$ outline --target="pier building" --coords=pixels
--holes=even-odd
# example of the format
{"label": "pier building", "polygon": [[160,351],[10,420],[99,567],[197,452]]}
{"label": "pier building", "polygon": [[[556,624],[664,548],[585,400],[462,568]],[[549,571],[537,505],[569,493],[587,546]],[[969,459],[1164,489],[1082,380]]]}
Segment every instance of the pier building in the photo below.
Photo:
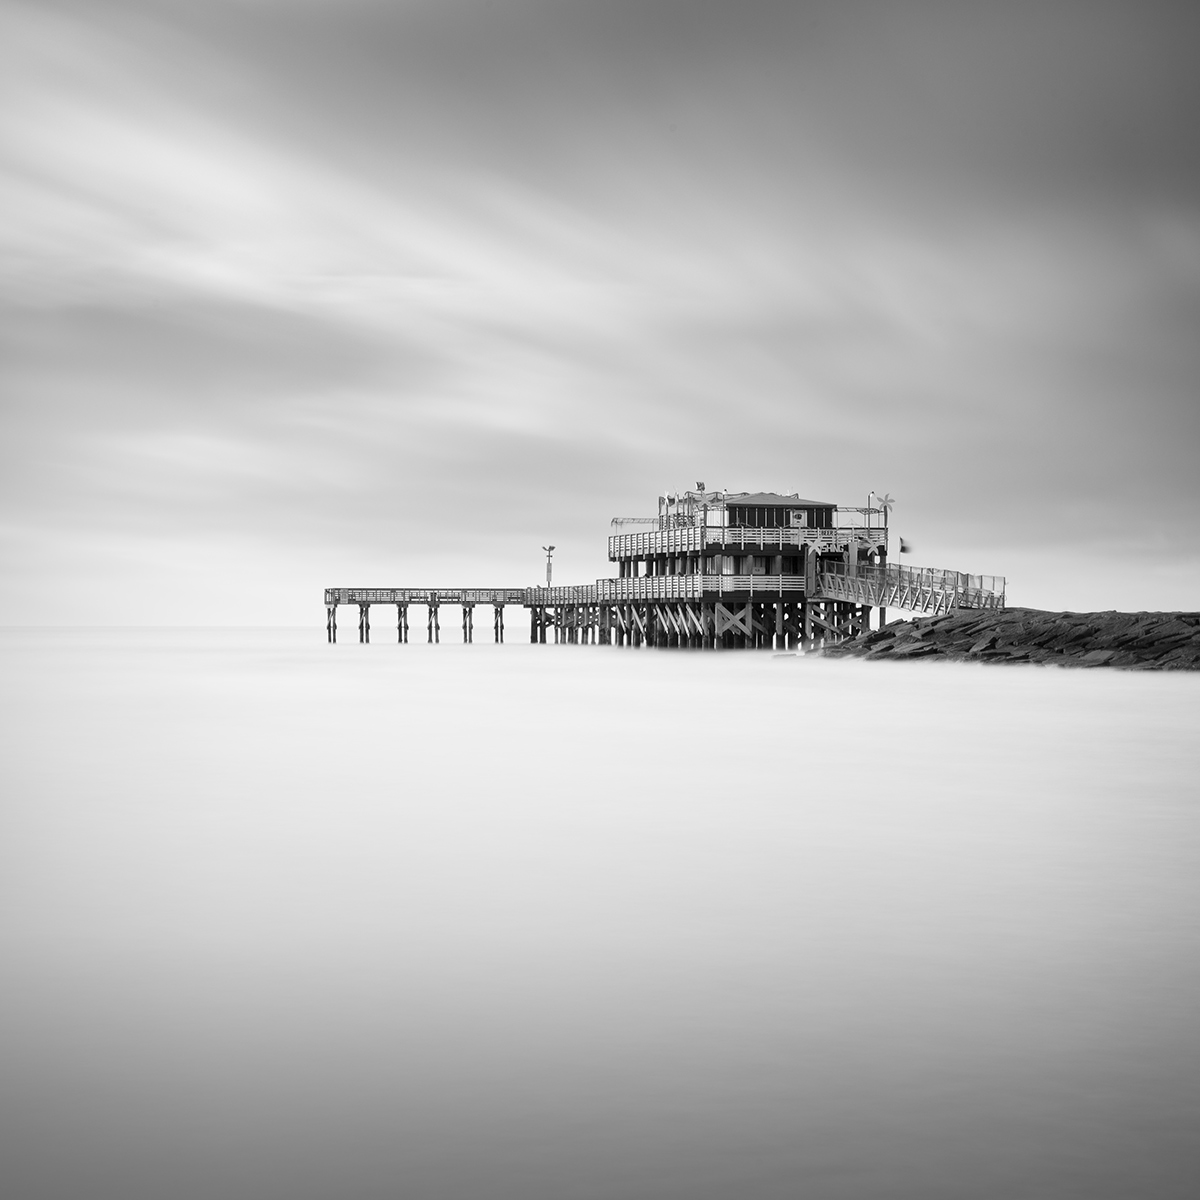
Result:
{"label": "pier building", "polygon": [[338,607],[357,606],[359,641],[370,641],[372,606],[395,606],[397,641],[408,642],[410,605],[425,608],[427,641],[440,642],[442,607],[460,607],[463,642],[474,641],[475,607],[491,607],[494,641],[504,641],[506,607],[519,607],[527,613],[531,641],[715,648],[810,648],[851,637],[885,620],[889,607],[933,616],[961,608],[1003,608],[1005,601],[1005,578],[898,565],[888,561],[888,506],[849,507],[793,494],[707,491],[702,487],[659,497],[656,516],[613,518],[607,557],[617,567],[615,576],[579,586],[512,588],[330,588],[325,591],[328,640],[336,642]]}

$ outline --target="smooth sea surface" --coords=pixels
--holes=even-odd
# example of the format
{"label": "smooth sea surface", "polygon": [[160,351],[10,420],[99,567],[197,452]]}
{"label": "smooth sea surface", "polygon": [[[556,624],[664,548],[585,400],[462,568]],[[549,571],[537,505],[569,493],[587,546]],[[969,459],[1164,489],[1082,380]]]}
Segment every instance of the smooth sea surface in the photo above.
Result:
{"label": "smooth sea surface", "polygon": [[377,619],[374,645],[325,644],[322,630],[0,631],[0,1197],[27,1198],[538,1200],[944,1198],[1188,1198],[1200,1195],[1200,675],[839,661],[776,655],[529,645],[511,620],[509,645],[394,645]]}

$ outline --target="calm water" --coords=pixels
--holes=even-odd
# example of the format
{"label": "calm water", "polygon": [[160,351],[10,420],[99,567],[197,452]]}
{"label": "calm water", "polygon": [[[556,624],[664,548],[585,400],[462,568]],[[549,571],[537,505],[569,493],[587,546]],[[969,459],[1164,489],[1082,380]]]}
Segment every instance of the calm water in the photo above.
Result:
{"label": "calm water", "polygon": [[328,645],[313,631],[6,632],[0,638],[0,1191],[5,1197],[438,1198],[728,1198],[1194,1197],[1200,1188],[1200,677],[819,661],[763,654],[650,652],[593,647]]}

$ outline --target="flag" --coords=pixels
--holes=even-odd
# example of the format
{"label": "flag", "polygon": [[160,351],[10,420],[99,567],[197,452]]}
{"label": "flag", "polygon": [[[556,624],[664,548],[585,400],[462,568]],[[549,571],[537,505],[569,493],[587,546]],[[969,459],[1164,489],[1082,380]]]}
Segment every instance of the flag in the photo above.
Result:
{"label": "flag", "polygon": [[909,553],[912,551],[911,543],[907,542],[901,536],[900,541],[900,554]]}

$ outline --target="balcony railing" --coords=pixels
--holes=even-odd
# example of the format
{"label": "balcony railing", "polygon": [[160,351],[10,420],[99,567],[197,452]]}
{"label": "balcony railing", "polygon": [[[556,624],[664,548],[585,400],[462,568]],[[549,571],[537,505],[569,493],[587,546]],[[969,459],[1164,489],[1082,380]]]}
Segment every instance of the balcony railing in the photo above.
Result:
{"label": "balcony railing", "polygon": [[886,545],[886,532],[883,528],[860,526],[840,526],[826,529],[811,527],[763,529],[755,528],[732,528],[724,530],[708,530],[708,544],[738,551],[747,550],[780,550],[798,548],[805,545],[821,551],[843,548],[854,542],[873,546]]}
{"label": "balcony railing", "polygon": [[681,554],[702,552],[706,544],[706,535],[715,532],[699,528],[681,528],[659,531],[618,534],[609,537],[609,561],[659,554]]}
{"label": "balcony railing", "polygon": [[886,545],[886,530],[877,526],[854,525],[823,529],[814,527],[782,528],[685,528],[609,536],[609,561],[615,561],[653,556],[704,553],[719,547],[732,552],[763,552],[796,550],[805,545],[822,552],[844,548],[855,542],[873,547]]}

